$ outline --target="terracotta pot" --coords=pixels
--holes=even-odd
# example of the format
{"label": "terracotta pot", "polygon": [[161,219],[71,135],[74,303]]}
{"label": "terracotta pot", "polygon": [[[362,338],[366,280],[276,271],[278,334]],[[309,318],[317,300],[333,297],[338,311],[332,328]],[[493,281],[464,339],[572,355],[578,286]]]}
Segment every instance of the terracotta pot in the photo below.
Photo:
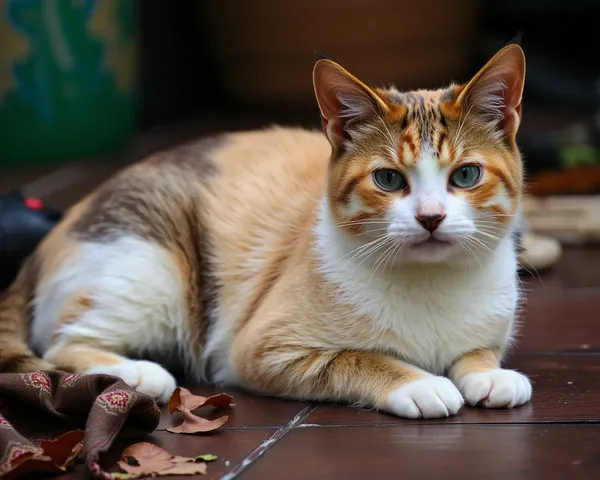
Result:
{"label": "terracotta pot", "polygon": [[218,61],[223,89],[233,99],[244,103],[300,107],[307,104],[313,106],[312,69],[315,60],[314,49],[319,50],[340,63],[360,78],[371,84],[393,83],[403,89],[439,86],[453,80],[464,80],[475,45],[475,36],[480,3],[475,0],[424,0],[417,2],[393,0],[305,0],[298,2],[280,0],[205,2],[200,6],[202,27],[208,34],[209,49]]}

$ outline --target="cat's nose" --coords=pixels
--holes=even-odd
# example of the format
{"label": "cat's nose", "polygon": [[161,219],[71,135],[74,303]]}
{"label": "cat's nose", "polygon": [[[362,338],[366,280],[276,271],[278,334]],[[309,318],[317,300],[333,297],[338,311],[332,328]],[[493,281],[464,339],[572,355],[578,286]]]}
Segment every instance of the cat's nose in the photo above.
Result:
{"label": "cat's nose", "polygon": [[445,218],[447,216],[444,214],[432,214],[428,215],[418,215],[414,218],[420,223],[422,227],[432,233],[436,230]]}

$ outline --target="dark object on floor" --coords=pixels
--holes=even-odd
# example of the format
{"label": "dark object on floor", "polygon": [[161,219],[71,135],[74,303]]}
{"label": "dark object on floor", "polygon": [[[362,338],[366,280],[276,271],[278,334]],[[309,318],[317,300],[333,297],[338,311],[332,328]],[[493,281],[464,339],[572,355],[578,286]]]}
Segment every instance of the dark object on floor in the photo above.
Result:
{"label": "dark object on floor", "polygon": [[56,224],[62,218],[62,213],[56,209],[48,206],[36,198],[26,198],[20,193],[14,192],[8,194],[0,195],[0,291],[8,287],[16,275],[23,261],[31,254],[42,239]]}
{"label": "dark object on floor", "polygon": [[58,372],[41,372],[29,374],[0,374],[0,397],[3,401],[0,410],[0,478],[21,478],[34,472],[61,473],[73,462],[80,452],[88,470],[94,477],[108,478],[99,465],[99,455],[110,447],[117,436],[147,435],[154,431],[158,425],[160,413],[158,407],[150,397],[138,393],[118,378],[104,375],[74,375]]}

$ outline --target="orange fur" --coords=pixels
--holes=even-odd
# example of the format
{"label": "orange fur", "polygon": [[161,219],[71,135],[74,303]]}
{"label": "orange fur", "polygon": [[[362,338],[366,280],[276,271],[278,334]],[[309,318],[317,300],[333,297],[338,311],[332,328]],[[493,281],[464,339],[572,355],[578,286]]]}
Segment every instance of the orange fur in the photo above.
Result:
{"label": "orange fur", "polygon": [[501,355],[498,349],[476,349],[476,350],[469,352],[459,359],[456,362],[449,371],[449,375],[452,380],[457,383],[463,378],[470,373],[480,373],[487,372],[493,369],[499,368]]}

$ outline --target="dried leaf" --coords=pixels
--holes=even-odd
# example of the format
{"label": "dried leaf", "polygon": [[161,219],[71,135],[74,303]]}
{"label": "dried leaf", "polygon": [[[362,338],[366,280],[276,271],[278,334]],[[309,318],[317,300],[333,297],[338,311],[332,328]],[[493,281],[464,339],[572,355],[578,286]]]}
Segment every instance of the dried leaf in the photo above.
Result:
{"label": "dried leaf", "polygon": [[229,416],[223,416],[213,420],[208,420],[202,417],[195,415],[189,411],[183,411],[183,422],[179,425],[166,430],[172,433],[203,433],[213,431],[219,428],[227,422]]}
{"label": "dried leaf", "polygon": [[231,401],[233,397],[227,394],[223,393],[207,397],[192,394],[188,389],[179,386],[174,392],[169,400],[168,407],[169,414],[173,414],[175,411],[194,410],[206,405],[212,406],[216,408],[222,408],[231,406]]}
{"label": "dried leaf", "polygon": [[151,461],[164,460],[171,461],[174,456],[155,444],[147,442],[141,442],[127,447],[121,454],[122,459],[126,459],[128,457],[132,457],[140,465],[144,465]]}
{"label": "dried leaf", "polygon": [[39,445],[40,449],[40,453],[36,453],[29,451],[25,451],[17,458],[13,458],[12,463],[14,466],[12,470],[1,472],[7,478],[21,478],[27,474],[36,473],[63,473],[73,464],[81,449],[84,431],[69,431],[56,439],[48,440],[42,440]]}
{"label": "dried leaf", "polygon": [[235,405],[231,403],[233,396],[223,393],[214,395],[207,398],[204,405],[209,405],[218,408],[232,407]]}
{"label": "dried leaf", "polygon": [[[145,476],[182,475],[206,474],[207,468],[206,464],[198,461],[205,457],[210,460],[217,459],[212,455],[201,455],[195,458],[172,455],[160,447],[156,445],[146,442],[143,442],[133,445],[125,449],[122,453],[122,458],[118,463],[119,467],[131,476],[123,478],[133,478]],[[126,460],[133,459],[138,465],[133,465]]]}
{"label": "dried leaf", "polygon": [[140,466],[132,466],[125,463],[127,462],[119,462],[119,466],[130,475],[128,478],[134,478],[144,476],[186,475],[206,474],[207,470],[207,465],[204,463],[195,463],[191,462],[187,463],[170,463],[167,465],[160,464]]}
{"label": "dried leaf", "polygon": [[175,390],[171,396],[168,403],[168,411],[170,415],[179,410],[182,405],[183,405],[185,396],[188,392],[191,396],[191,392],[185,388],[179,387],[175,389]]}
{"label": "dried leaf", "polygon": [[118,466],[127,473],[137,476],[158,475],[162,474],[160,472],[167,470],[177,464],[171,461],[165,460],[161,460],[151,461],[146,464],[134,465],[129,464],[126,460],[121,460],[118,462]]}
{"label": "dried leaf", "polygon": [[177,412],[183,413],[183,422],[179,425],[165,429],[172,433],[203,433],[213,431],[219,428],[227,422],[229,416],[223,416],[214,420],[208,420],[202,417],[196,415],[190,412],[203,406],[212,406],[216,408],[222,408],[232,406],[231,401],[233,397],[224,393],[219,394],[208,397],[199,396],[193,394],[187,389],[180,387],[174,391],[169,401],[168,410],[170,414]]}
{"label": "dried leaf", "polygon": [[80,430],[67,432],[58,438],[51,440],[42,440],[40,443],[40,447],[44,450],[44,454],[49,457],[59,468],[64,469],[72,465],[80,452],[82,448],[83,444],[84,431]]}

